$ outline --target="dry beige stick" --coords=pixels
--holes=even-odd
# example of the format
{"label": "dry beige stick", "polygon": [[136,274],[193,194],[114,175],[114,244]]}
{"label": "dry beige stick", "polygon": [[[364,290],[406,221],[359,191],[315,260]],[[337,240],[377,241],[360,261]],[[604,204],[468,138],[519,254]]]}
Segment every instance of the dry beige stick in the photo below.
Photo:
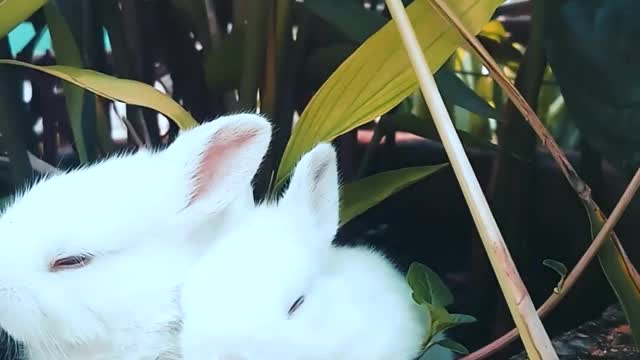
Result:
{"label": "dry beige stick", "polygon": [[519,275],[489,207],[485,197],[462,146],[417,39],[403,4],[400,0],[386,0],[390,13],[395,21],[417,77],[421,89],[439,134],[474,220],[515,323],[521,335],[529,358],[533,360],[541,359],[546,360],[559,359],[537,314],[528,292]]}

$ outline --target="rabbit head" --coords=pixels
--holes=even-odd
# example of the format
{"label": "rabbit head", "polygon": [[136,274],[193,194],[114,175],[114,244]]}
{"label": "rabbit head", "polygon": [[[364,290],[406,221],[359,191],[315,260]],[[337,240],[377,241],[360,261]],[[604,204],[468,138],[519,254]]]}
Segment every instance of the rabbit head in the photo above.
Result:
{"label": "rabbit head", "polygon": [[413,359],[419,352],[426,325],[421,311],[411,298],[409,287],[402,275],[385,256],[368,247],[333,247],[332,242],[339,226],[339,185],[335,151],[330,145],[321,144],[302,157],[295,169],[288,188],[279,203],[259,205],[217,238],[188,274],[183,288],[181,303],[184,317],[180,343],[184,360],[210,359],[217,360],[306,360]]}
{"label": "rabbit head", "polygon": [[[335,150],[328,144],[320,144],[303,156],[294,171],[288,188],[278,204],[261,204],[238,221],[232,229],[215,240],[211,247],[192,269],[184,285],[181,300],[184,317],[182,337],[182,349],[185,360],[200,359],[207,354],[208,358],[217,360],[236,355],[241,359],[255,359],[248,355],[251,347],[263,349],[267,346],[289,352],[292,345],[277,347],[277,334],[291,326],[289,322],[304,305],[305,297],[312,288],[314,280],[328,267],[329,254],[338,226],[339,189]],[[278,356],[257,358],[290,358],[279,350]],[[265,340],[268,344],[260,345]]]}
{"label": "rabbit head", "polygon": [[156,359],[160,353],[172,350],[172,335],[180,320],[177,292],[185,273],[220,229],[230,209],[250,205],[251,181],[267,150],[271,135],[270,123],[259,115],[239,114],[217,119],[184,132],[167,148],[161,151],[140,150],[136,153],[113,157],[88,167],[43,179],[18,195],[0,218],[0,326],[16,339],[25,344],[28,359]]}

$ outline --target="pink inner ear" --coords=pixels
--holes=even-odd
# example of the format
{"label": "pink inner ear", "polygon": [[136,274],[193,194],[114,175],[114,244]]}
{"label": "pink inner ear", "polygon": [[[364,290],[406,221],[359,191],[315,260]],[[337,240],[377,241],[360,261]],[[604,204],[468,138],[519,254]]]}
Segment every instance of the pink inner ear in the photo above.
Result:
{"label": "pink inner ear", "polygon": [[240,151],[243,151],[245,146],[258,135],[258,130],[254,129],[243,130],[239,134],[237,129],[222,129],[215,133],[201,155],[201,159],[193,176],[193,187],[187,207],[189,206],[207,194],[212,187],[221,186],[220,181],[225,171],[230,171],[230,167],[236,165],[228,162]]}

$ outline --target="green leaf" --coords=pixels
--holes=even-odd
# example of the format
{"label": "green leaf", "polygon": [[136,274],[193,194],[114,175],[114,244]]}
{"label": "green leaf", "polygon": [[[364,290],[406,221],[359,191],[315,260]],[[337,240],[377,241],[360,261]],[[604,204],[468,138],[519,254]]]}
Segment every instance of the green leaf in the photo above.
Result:
{"label": "green leaf", "polygon": [[435,79],[438,86],[443,95],[443,98],[449,103],[457,105],[483,117],[497,119],[499,117],[494,108],[490,105],[481,97],[464,83],[459,77],[452,72],[442,69],[435,73]]}
{"label": "green leaf", "polygon": [[567,266],[562,263],[558,261],[551,259],[545,259],[542,264],[552,269],[558,273],[561,277],[565,277],[567,275],[568,271]]}
{"label": "green leaf", "polygon": [[477,321],[478,320],[474,317],[469,315],[463,314],[450,314],[451,318],[451,320],[457,324],[462,324],[473,323]]}
{"label": "green leaf", "polygon": [[344,224],[387,198],[397,192],[432,174],[448,165],[447,163],[438,165],[415,167],[411,167],[379,173],[357,181],[347,184],[342,188],[341,193],[340,225]]}
{"label": "green leaf", "polygon": [[560,279],[557,285],[554,289],[554,292],[559,293],[564,283],[568,270],[566,266],[562,263],[555,260],[549,259],[545,259],[542,264],[552,269],[560,275]]}
{"label": "green leaf", "polygon": [[[287,177],[302,154],[308,151],[320,142],[327,142],[387,112],[418,88],[416,78],[394,22],[390,21],[380,30],[373,35],[346,60],[340,66],[318,91],[311,100],[293,129],[277,174],[276,182],[279,187]],[[426,0],[417,0],[408,6],[407,10],[431,68],[437,70],[463,41],[455,29]],[[452,9],[458,14],[468,30],[476,34],[490,18],[501,0],[461,0],[450,2]]]}
{"label": "green leaf", "polygon": [[[62,83],[74,141],[81,163],[86,163],[95,159],[95,122],[96,118],[95,111],[95,99],[94,95],[85,96],[85,91],[81,88],[74,86],[67,82]],[[52,44],[56,57],[56,62],[61,65],[83,68],[84,64],[77,40],[67,22],[68,17],[63,15],[56,1],[51,1],[44,6],[44,11],[51,34]],[[81,30],[79,25],[76,32]]]}
{"label": "green leaf", "polygon": [[[638,282],[638,275],[635,269],[629,269],[625,263],[624,258],[630,261],[624,250],[620,247],[609,237],[604,243],[598,253],[598,259],[606,277],[619,301],[630,325],[634,339],[636,345],[640,345],[640,288]],[[595,238],[604,225],[602,214],[594,211],[588,211],[591,228],[592,239]]]}
{"label": "green leaf", "polygon": [[309,11],[318,16],[333,26],[348,38],[357,43],[361,43],[367,39],[371,34],[379,30],[388,21],[384,17],[373,11],[368,11],[360,4],[354,1],[336,0],[305,0],[303,4]]}
{"label": "green leaf", "polygon": [[238,87],[242,74],[242,61],[237,60],[244,58],[245,27],[239,26],[221,42],[220,47],[215,50],[208,49],[204,51],[203,67],[204,66],[207,85],[211,91],[225,91]]}
{"label": "green leaf", "polygon": [[2,0],[0,3],[0,38],[2,38],[6,35],[16,26],[27,19],[47,2],[47,0]]}
{"label": "green leaf", "polygon": [[27,67],[44,72],[62,79],[108,99],[115,100],[126,103],[150,108],[159,112],[171,119],[182,129],[190,128],[197,125],[196,120],[176,102],[170,97],[160,92],[151,86],[141,82],[113,77],[108,75],[90,70],[58,65],[54,66],[39,66],[13,60],[0,60],[0,64],[7,64]]}
{"label": "green leaf", "polygon": [[[424,264],[413,262],[410,266],[407,275],[407,280],[414,294],[414,298],[419,303],[425,303],[442,308],[446,312],[443,307],[450,305],[453,301],[453,295],[438,275]],[[440,310],[436,310],[436,315],[432,313],[433,323],[442,320],[438,317],[443,314]]]}
{"label": "green leaf", "polygon": [[[385,132],[398,131],[402,131],[407,132],[429,139],[440,141],[440,138],[432,119],[423,119],[416,116],[411,113],[405,112],[384,116],[379,124]],[[463,130],[455,129],[462,143],[466,145],[488,150],[497,151],[497,146],[489,141],[475,136]]]}
{"label": "green leaf", "polygon": [[640,67],[636,65],[640,54],[640,47],[635,45],[640,37],[640,2],[636,0],[600,1],[569,0],[560,2],[553,2],[548,14],[549,24],[545,30],[547,55],[551,67],[562,92],[570,117],[576,124],[581,134],[592,147],[604,155],[617,166],[633,172],[640,164]]}
{"label": "green leaf", "polygon": [[433,343],[433,345],[438,345],[460,354],[465,355],[469,353],[469,351],[466,347],[459,343],[453,340],[446,338],[444,339],[443,339]]}

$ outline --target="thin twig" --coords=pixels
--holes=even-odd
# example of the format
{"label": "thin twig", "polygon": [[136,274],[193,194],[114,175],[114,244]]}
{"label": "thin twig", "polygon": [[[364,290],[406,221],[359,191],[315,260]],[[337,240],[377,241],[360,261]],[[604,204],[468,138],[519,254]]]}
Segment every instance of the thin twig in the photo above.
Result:
{"label": "thin twig", "polygon": [[462,146],[423,53],[403,4],[400,0],[385,0],[400,33],[403,42],[415,72],[424,97],[465,198],[499,283],[516,325],[523,335],[523,342],[530,358],[536,360],[541,359],[548,360],[559,359],[539,318],[526,288],[520,277],[485,198],[482,190]]}
{"label": "thin twig", "polygon": [[[640,186],[640,169],[638,169],[610,216],[592,243],[566,278],[562,286],[557,292],[553,292],[538,310],[538,314],[542,318],[549,314],[561,301],[565,297],[575,284],[579,277],[597,254],[622,216]],[[480,349],[460,359],[463,360],[479,360],[489,357],[519,337],[517,329],[513,329],[506,334]]]}

